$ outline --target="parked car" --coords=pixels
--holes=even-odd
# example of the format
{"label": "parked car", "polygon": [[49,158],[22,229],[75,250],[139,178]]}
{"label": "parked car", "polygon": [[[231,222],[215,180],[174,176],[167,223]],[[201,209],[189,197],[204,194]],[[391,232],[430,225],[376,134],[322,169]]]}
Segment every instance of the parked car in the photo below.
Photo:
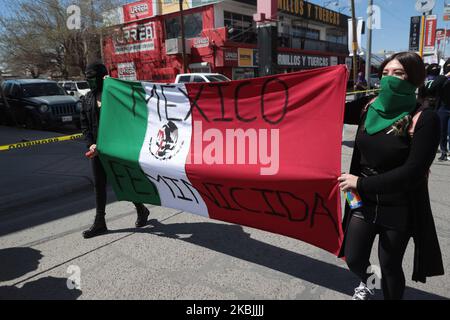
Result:
{"label": "parked car", "polygon": [[90,88],[88,82],[86,81],[62,81],[57,83],[67,92],[67,94],[74,96],[76,98],[80,99],[85,96],[89,91],[90,93]]}
{"label": "parked car", "polygon": [[224,82],[231,81],[230,79],[225,76],[221,74],[213,73],[188,73],[184,74],[180,74],[176,76],[175,83],[176,83],[207,82]]}
{"label": "parked car", "polygon": [[59,127],[66,124],[75,124],[79,129],[80,125],[80,120],[81,102],[76,98],[66,93],[56,82],[47,80],[31,79],[33,80],[7,80],[2,85],[6,99],[19,125],[24,125],[28,128],[39,129]]}

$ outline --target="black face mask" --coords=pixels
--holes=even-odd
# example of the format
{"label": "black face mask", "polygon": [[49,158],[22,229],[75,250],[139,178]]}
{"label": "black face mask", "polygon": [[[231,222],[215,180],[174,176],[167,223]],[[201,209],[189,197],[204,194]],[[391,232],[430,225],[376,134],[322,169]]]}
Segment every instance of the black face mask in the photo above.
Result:
{"label": "black face mask", "polygon": [[87,81],[92,91],[97,91],[101,92],[103,88],[103,78],[88,78]]}
{"label": "black face mask", "polygon": [[88,82],[90,87],[92,91],[102,92],[103,86],[104,77],[108,74],[106,67],[102,64],[96,63],[89,65],[86,70],[86,78]]}

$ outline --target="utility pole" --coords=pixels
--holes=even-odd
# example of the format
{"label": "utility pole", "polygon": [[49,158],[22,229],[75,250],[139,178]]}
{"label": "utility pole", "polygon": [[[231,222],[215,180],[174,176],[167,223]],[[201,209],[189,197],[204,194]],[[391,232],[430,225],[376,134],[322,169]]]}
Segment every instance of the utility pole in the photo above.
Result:
{"label": "utility pole", "polygon": [[183,1],[184,0],[179,0],[180,16],[180,29],[181,33],[182,49],[182,57],[183,73],[187,73],[187,69],[186,50],[185,37],[184,20]]}
{"label": "utility pole", "polygon": [[259,71],[259,76],[264,76],[276,74],[278,73],[278,29],[277,24],[278,4],[278,0],[257,0],[257,14],[254,15],[254,20],[257,24],[258,38]]}
{"label": "utility pole", "polygon": [[422,18],[421,25],[421,29],[420,46],[420,57],[424,58],[423,57],[424,53],[425,29],[426,13],[423,13]]}
{"label": "utility pole", "polygon": [[368,12],[368,26],[367,45],[366,62],[366,66],[365,71],[366,77],[367,89],[370,90],[371,88],[370,78],[371,70],[371,66],[372,44],[372,39],[373,17],[373,0],[368,0]]}
{"label": "utility pole", "polygon": [[447,56],[446,57],[447,41],[448,40],[447,35],[448,25],[446,24],[444,31],[444,42],[443,55],[443,59],[446,60]]}
{"label": "utility pole", "polygon": [[352,30],[353,30],[352,34],[352,38],[353,62],[353,83],[354,87],[355,87],[357,79],[357,71],[358,73],[357,66],[357,53],[358,49],[357,32],[357,24],[355,8],[355,0],[351,0],[352,18]]}

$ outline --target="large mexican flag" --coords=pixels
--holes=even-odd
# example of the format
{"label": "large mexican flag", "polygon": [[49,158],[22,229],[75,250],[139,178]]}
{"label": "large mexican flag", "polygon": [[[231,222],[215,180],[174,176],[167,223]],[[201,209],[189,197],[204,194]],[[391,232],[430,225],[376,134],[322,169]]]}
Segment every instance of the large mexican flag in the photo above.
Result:
{"label": "large mexican flag", "polygon": [[340,196],[337,179],[341,172],[341,144],[346,85],[348,74],[345,65],[295,73],[223,83],[203,83],[168,85],[144,82],[129,82],[110,78],[105,81],[98,144],[101,159],[118,199],[173,208],[215,219],[252,227],[296,238],[337,254],[342,240]]}

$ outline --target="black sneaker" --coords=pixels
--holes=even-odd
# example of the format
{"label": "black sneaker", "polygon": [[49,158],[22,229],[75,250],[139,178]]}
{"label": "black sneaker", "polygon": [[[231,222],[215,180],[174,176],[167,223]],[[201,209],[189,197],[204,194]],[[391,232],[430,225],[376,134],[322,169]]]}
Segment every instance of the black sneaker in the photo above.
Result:
{"label": "black sneaker", "polygon": [[446,153],[442,153],[440,157],[439,156],[438,161],[448,161],[447,155]]}
{"label": "black sneaker", "polygon": [[148,221],[148,217],[150,213],[150,211],[143,205],[138,205],[140,206],[136,206],[137,214],[137,219],[135,223],[136,228],[140,228],[146,226]]}
{"label": "black sneaker", "polygon": [[82,233],[83,238],[87,239],[91,238],[107,233],[108,231],[105,220],[104,216],[103,218],[96,218],[93,225],[87,230]]}

